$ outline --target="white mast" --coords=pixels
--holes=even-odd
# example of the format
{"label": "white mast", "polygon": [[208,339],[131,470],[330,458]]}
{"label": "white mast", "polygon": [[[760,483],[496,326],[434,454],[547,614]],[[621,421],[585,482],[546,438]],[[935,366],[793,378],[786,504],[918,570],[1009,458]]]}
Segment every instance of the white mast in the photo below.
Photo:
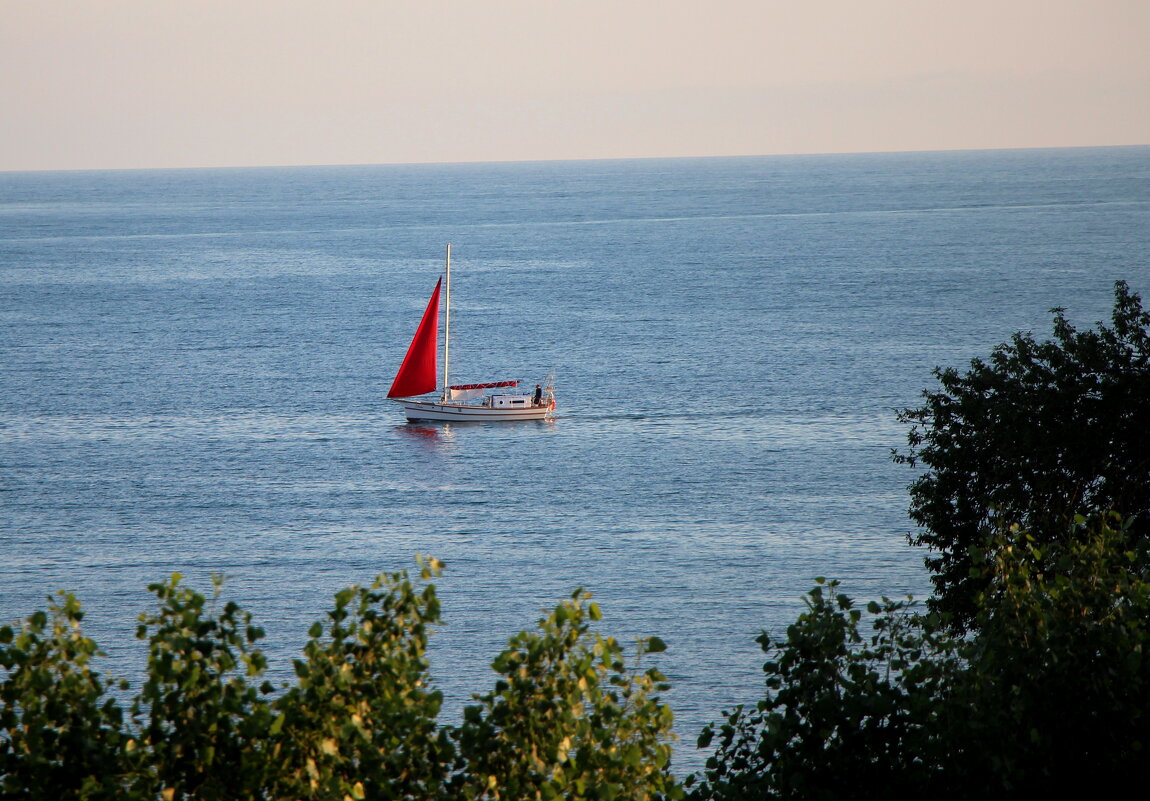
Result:
{"label": "white mast", "polygon": [[449,364],[450,318],[451,276],[451,246],[449,242],[446,247],[446,290],[445,311],[444,344],[443,389],[443,402],[447,403],[449,396],[448,382]]}

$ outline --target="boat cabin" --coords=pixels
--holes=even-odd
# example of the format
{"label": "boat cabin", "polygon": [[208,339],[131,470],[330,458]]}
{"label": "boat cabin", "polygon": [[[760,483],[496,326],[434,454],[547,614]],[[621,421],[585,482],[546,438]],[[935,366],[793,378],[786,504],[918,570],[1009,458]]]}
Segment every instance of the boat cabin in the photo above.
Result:
{"label": "boat cabin", "polygon": [[490,406],[497,409],[516,408],[526,408],[532,406],[532,396],[528,395],[492,395],[490,398]]}

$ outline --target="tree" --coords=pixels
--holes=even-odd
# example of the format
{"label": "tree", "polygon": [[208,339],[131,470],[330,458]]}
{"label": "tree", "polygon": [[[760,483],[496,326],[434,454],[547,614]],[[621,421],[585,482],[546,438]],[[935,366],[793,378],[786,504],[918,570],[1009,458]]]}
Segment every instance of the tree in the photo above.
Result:
{"label": "tree", "polygon": [[1091,796],[1143,785],[1150,779],[1150,639],[1150,545],[1115,514],[1073,520],[1062,532],[1038,536],[1017,528],[1000,532],[983,546],[988,557],[974,565],[986,588],[976,599],[975,634],[961,638],[947,632],[936,614],[916,615],[913,604],[886,601],[868,604],[869,623],[835,582],[821,582],[808,594],[807,609],[779,642],[764,634],[766,694],[756,705],[729,711],[723,724],[705,729],[699,747],[717,746],[702,775],[688,779],[693,801],[760,799],[836,799],[892,797],[969,798],[1090,790]]}
{"label": "tree", "polygon": [[660,638],[641,640],[631,669],[625,665],[623,649],[615,639],[589,635],[589,623],[600,619],[599,607],[580,589],[539,623],[539,633],[525,631],[514,637],[492,665],[500,676],[493,692],[478,697],[479,705],[467,708],[459,736],[468,771],[462,778],[463,798],[513,801],[552,798],[644,801],[657,798],[681,798],[681,790],[670,772],[672,712],[655,694],[670,689],[664,676],[655,668],[640,672],[641,656],[666,649]]}
{"label": "tree", "polygon": [[129,797],[121,790],[126,777],[131,773],[129,754],[136,744],[123,730],[124,714],[114,698],[107,696],[108,682],[91,666],[94,658],[101,655],[95,642],[81,632],[82,609],[73,595],[61,592],[47,612],[37,611],[18,628],[0,626],[0,745],[0,797],[50,801],[69,799],[117,799]]}
{"label": "tree", "polygon": [[1111,512],[1077,518],[1057,534],[1038,537],[1015,526],[996,537],[972,569],[986,578],[986,590],[978,598],[977,634],[963,651],[969,666],[955,687],[949,703],[952,736],[948,752],[953,773],[985,776],[984,785],[973,785],[972,791],[1034,790],[1067,792],[1089,789],[1091,795],[1147,783],[1150,770],[1150,539],[1133,533],[1132,521]]}
{"label": "tree", "polygon": [[[182,585],[179,574],[151,586],[160,608],[141,617],[137,635],[149,643],[147,678],[125,715],[92,662],[101,652],[79,629],[83,613],[71,594],[17,626],[0,626],[0,794],[1,798],[175,801],[185,799],[360,801],[367,799],[565,799],[595,801],[681,797],[681,787],[670,771],[672,713],[657,695],[669,687],[657,668],[639,669],[643,656],[664,650],[658,638],[641,640],[629,667],[620,643],[589,630],[601,615],[588,594],[578,591],[540,622],[539,632],[520,632],[493,664],[499,676],[492,693],[478,696],[459,727],[437,722],[443,696],[432,684],[426,649],[431,628],[440,623],[440,607],[431,578],[439,574],[440,562],[421,559],[420,586],[402,572],[380,575],[370,587],[349,587],[336,594],[334,610],[311,627],[303,658],[295,660],[296,684],[276,689],[261,679],[267,663],[257,644],[264,634],[244,609],[221,598],[222,577],[213,577],[214,591],[210,599]],[[128,693],[127,682],[115,683],[119,693]]]}
{"label": "tree", "polygon": [[136,636],[149,641],[148,677],[132,705],[140,763],[130,784],[146,798],[162,797],[165,801],[188,799],[258,799],[269,757],[266,735],[272,720],[268,695],[274,688],[266,681],[257,687],[251,681],[262,675],[267,661],[255,645],[263,636],[263,631],[252,624],[251,615],[232,602],[220,603],[223,576],[212,576],[214,591],[210,602],[201,594],[180,584],[182,578],[177,572],[167,581],[148,586],[160,602],[158,613],[141,615]]}
{"label": "tree", "polygon": [[941,788],[939,732],[935,724],[942,699],[960,672],[957,641],[938,631],[931,619],[915,616],[913,600],[872,602],[866,608],[872,634],[866,637],[863,613],[847,595],[837,592],[840,583],[820,578],[805,599],[807,609],[787,630],[785,639],[776,640],[765,632],[757,639],[769,659],[764,665],[767,693],[757,704],[727,711],[723,725],[706,727],[698,741],[700,749],[718,744],[701,775],[687,778],[693,801],[741,801],[745,799],[839,799],[937,795]]}
{"label": "tree", "polygon": [[927,468],[910,486],[910,517],[920,526],[909,542],[931,549],[925,561],[936,589],[931,608],[947,613],[958,631],[972,623],[976,598],[985,582],[971,573],[972,560],[991,533],[1019,524],[1027,532],[1063,531],[1076,514],[1117,508],[1134,518],[1133,530],[1138,537],[1150,533],[1150,330],[1150,314],[1143,311],[1140,298],[1122,281],[1116,283],[1112,327],[1099,322],[1097,330],[1075,331],[1060,309],[1054,309],[1054,339],[1041,342],[1022,332],[993,350],[988,362],[975,358],[965,374],[951,368],[934,370],[941,389],[924,391],[925,405],[899,412],[899,421],[910,424],[907,452],[891,454],[896,462]]}
{"label": "tree", "polygon": [[[326,624],[315,622],[304,650],[305,658],[294,662],[298,681],[274,705],[278,715],[269,732],[274,740],[273,752],[276,764],[269,783],[274,787],[273,797],[299,799],[373,799],[442,797],[448,775],[457,766],[449,728],[436,725],[443,698],[431,680],[426,651],[432,627],[440,623],[440,607],[433,585],[413,586],[404,572],[380,576],[369,588],[350,587],[337,593]],[[421,560],[421,578],[425,581],[440,572],[438,560]]]}

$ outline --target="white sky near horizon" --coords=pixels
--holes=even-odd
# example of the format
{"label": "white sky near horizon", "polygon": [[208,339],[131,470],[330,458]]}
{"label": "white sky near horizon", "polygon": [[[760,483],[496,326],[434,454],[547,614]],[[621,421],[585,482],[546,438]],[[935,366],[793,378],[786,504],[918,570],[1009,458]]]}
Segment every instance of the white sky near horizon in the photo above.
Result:
{"label": "white sky near horizon", "polygon": [[805,0],[581,0],[183,0],[0,0],[0,170],[396,163],[738,155],[1150,144],[1150,0]]}

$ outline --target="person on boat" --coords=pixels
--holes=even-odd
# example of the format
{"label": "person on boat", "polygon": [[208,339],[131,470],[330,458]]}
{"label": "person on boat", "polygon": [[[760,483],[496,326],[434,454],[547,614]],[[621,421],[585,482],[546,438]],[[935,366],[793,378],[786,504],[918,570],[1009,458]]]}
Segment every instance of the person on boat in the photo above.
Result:
{"label": "person on boat", "polygon": [[533,406],[540,406],[541,404],[542,392],[541,385],[537,384],[534,391],[533,402]]}

